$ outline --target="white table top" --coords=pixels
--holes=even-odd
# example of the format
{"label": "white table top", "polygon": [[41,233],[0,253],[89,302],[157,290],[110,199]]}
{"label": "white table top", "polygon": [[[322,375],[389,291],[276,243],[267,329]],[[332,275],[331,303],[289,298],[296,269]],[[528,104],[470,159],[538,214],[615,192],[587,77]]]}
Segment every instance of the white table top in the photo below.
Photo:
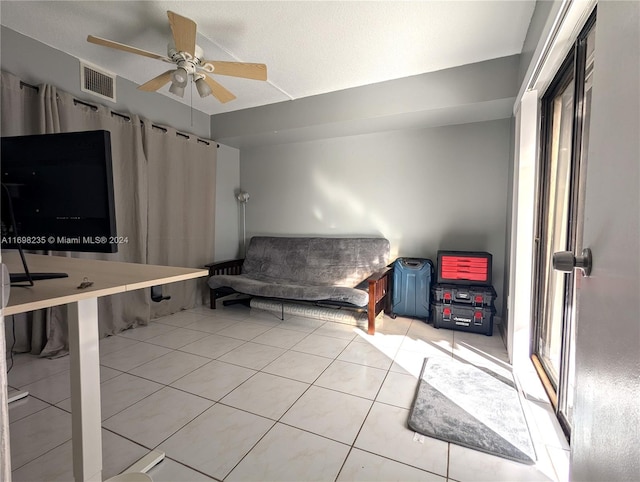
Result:
{"label": "white table top", "polygon": [[[68,278],[35,281],[35,287],[12,287],[8,304],[2,312],[6,316],[69,303],[84,299],[100,297],[153,286],[208,276],[208,271],[203,269],[186,268],[72,258],[56,256],[26,254],[27,264],[30,272],[63,272],[69,274]],[[2,262],[6,264],[11,273],[20,273],[24,271],[18,252],[2,252]],[[90,288],[77,289],[85,277],[94,283]]]}

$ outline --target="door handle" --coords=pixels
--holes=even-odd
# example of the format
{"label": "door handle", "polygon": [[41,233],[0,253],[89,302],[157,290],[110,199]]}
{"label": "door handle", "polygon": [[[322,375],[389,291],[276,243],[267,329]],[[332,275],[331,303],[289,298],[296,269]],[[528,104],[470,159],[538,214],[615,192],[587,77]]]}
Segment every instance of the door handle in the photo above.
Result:
{"label": "door handle", "polygon": [[584,248],[580,256],[574,256],[572,252],[568,251],[557,252],[553,254],[552,263],[555,270],[566,272],[572,272],[575,268],[580,269],[585,276],[590,276],[592,265],[592,256],[590,248]]}

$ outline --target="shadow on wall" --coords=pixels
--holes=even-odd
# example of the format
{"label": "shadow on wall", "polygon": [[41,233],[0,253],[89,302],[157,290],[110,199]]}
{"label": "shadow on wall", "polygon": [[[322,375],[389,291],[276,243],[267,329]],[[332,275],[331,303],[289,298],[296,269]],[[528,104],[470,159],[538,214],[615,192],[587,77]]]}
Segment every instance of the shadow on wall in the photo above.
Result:
{"label": "shadow on wall", "polygon": [[[314,169],[313,176],[314,183],[322,197],[322,201],[321,205],[316,205],[312,207],[313,216],[320,222],[324,223],[330,229],[336,228],[336,224],[345,220],[345,214],[349,216],[347,219],[358,219],[367,218],[367,222],[372,225],[382,233],[389,229],[388,223],[376,215],[359,196],[354,195],[354,191],[349,182],[338,182],[317,169]],[[332,209],[326,209],[329,205]]]}
{"label": "shadow on wall", "polygon": [[438,244],[439,250],[462,251],[484,251],[491,252],[488,246],[489,241],[486,233],[477,232],[477,231],[454,230],[443,233]]}
{"label": "shadow on wall", "polygon": [[335,230],[346,235],[351,235],[355,232],[367,236],[378,236],[387,238],[391,243],[391,259],[395,259],[398,255],[398,240],[403,237],[398,233],[394,234],[391,224],[375,211],[360,197],[355,195],[352,187],[349,182],[339,183],[316,168],[313,173],[313,181],[322,197],[322,202],[310,206],[313,218],[330,230]]}

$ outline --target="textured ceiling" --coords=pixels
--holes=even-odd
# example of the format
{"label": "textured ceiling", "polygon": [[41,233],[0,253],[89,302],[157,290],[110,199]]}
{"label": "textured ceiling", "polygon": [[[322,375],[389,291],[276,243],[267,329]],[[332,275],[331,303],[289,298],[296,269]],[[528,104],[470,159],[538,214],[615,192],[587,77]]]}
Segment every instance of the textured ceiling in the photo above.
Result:
{"label": "textured ceiling", "polygon": [[[216,80],[236,94],[237,100],[222,105],[211,97],[203,99],[193,95],[193,107],[208,114],[227,112],[305,97],[438,70],[520,53],[535,5],[535,1],[265,1],[3,1],[0,8],[0,22],[5,26],[139,84],[167,70],[166,63],[88,43],[85,38],[90,34],[165,55],[171,34],[165,11],[171,10],[194,20],[198,26],[198,41],[208,60],[229,60],[265,63],[268,67],[268,82],[217,76]],[[158,95],[172,96],[166,86]],[[189,104],[191,97],[188,93],[182,101]]]}

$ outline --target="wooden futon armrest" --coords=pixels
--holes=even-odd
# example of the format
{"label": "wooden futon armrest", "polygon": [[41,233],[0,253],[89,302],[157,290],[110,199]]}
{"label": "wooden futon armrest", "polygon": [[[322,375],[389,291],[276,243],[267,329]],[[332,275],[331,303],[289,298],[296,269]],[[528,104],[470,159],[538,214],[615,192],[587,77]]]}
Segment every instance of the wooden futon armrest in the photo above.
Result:
{"label": "wooden futon armrest", "polygon": [[368,283],[374,282],[377,281],[382,278],[390,275],[390,272],[394,269],[390,266],[388,266],[374,273],[369,277],[367,279]]}
{"label": "wooden futon armrest", "polygon": [[209,269],[209,276],[225,274],[226,275],[236,275],[241,273],[241,269],[244,261],[244,257],[240,259],[236,259],[217,262],[211,263],[204,266]]}
{"label": "wooden futon armrest", "polygon": [[374,273],[367,279],[368,285],[369,302],[367,311],[368,315],[368,333],[372,336],[375,332],[375,319],[378,313],[383,310],[391,316],[391,301],[390,297],[391,281],[390,281],[393,271],[392,267],[388,266]]}
{"label": "wooden futon armrest", "polygon": [[[228,260],[206,264],[205,266],[209,271],[209,276],[220,275],[240,275],[244,259],[245,258]],[[215,290],[210,288],[210,309],[216,309],[216,300],[217,298],[230,293],[223,293],[224,290],[220,289]]]}

